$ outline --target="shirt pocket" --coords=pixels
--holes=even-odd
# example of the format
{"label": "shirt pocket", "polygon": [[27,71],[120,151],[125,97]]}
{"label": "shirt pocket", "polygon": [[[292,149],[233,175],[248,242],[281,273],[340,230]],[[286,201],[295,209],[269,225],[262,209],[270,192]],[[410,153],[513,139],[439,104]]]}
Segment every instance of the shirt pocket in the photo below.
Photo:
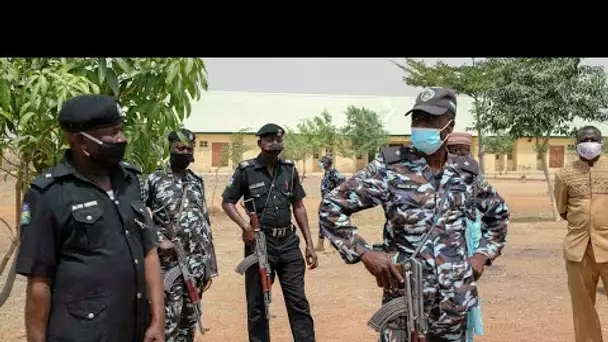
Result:
{"label": "shirt pocket", "polygon": [[61,337],[86,342],[103,341],[107,334],[108,302],[108,296],[102,293],[84,296],[70,301],[65,305],[66,314],[59,317],[55,317],[54,323],[56,328],[53,334],[55,338]]}
{"label": "shirt pocket", "polygon": [[104,247],[106,240],[106,227],[103,226],[103,210],[99,207],[82,209],[72,212],[72,217],[74,221],[76,234],[80,235],[78,241],[89,249],[94,250]]}
{"label": "shirt pocket", "polygon": [[254,200],[255,208],[256,206],[256,211],[260,212],[264,207],[265,206],[268,195],[268,189],[264,188],[265,187],[261,187],[259,188],[253,189],[249,191],[250,195],[250,197]]}
{"label": "shirt pocket", "polygon": [[148,230],[152,225],[151,219],[146,207],[143,201],[131,201],[131,207],[133,211],[133,216],[132,220],[133,224],[132,226],[134,232],[139,232]]}

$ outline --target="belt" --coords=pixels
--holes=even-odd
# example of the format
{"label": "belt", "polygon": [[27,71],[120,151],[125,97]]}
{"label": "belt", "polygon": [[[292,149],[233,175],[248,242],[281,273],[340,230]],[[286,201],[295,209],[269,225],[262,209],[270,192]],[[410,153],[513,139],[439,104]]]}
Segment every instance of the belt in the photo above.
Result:
{"label": "belt", "polygon": [[272,235],[272,237],[277,238],[284,238],[288,236],[295,231],[295,227],[291,223],[289,226],[285,227],[280,227],[260,226],[262,230]]}

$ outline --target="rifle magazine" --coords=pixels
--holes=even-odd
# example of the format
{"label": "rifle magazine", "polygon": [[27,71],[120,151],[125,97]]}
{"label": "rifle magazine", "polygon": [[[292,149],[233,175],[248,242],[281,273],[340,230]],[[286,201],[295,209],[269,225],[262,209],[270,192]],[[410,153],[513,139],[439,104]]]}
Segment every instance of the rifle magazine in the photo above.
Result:
{"label": "rifle magazine", "polygon": [[407,304],[403,297],[399,297],[393,299],[384,305],[372,316],[368,322],[368,326],[378,332],[381,332],[389,322],[399,317],[405,316],[407,312]]}
{"label": "rifle magazine", "polygon": [[247,270],[248,269],[252,266],[258,263],[258,257],[255,253],[248,256],[244,259],[236,266],[235,271],[241,275],[244,275]]}
{"label": "rifle magazine", "polygon": [[170,292],[172,287],[175,282],[181,275],[181,270],[179,266],[174,267],[164,274],[164,291],[166,292]]}

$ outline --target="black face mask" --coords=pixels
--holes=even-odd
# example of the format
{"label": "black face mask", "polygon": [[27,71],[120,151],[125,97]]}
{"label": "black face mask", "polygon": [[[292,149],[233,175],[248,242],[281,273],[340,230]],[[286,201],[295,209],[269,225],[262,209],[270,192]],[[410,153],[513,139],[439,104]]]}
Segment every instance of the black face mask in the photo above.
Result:
{"label": "black face mask", "polygon": [[171,154],[170,161],[172,165],[181,170],[185,170],[194,160],[193,154],[189,153],[178,153],[172,152]]}
{"label": "black face mask", "polygon": [[262,144],[262,150],[265,152],[278,152],[280,153],[283,149],[283,144],[278,142],[270,142],[272,143],[268,143]]}
{"label": "black face mask", "polygon": [[99,166],[104,168],[108,168],[112,167],[116,165],[123,160],[125,154],[127,142],[117,142],[113,143],[103,142],[85,133],[82,133],[83,136],[94,142],[98,144],[98,148],[94,151],[90,152],[85,152],[93,162]]}

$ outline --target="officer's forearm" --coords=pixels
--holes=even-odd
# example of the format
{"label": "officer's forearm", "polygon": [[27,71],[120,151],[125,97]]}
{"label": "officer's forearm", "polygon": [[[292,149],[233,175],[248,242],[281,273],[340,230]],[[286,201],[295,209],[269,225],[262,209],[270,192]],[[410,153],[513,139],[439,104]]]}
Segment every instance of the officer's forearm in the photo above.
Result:
{"label": "officer's forearm", "polygon": [[310,232],[309,224],[307,216],[307,212],[302,200],[300,200],[295,202],[293,206],[294,212],[294,216],[299,227],[305,240],[307,246],[312,246],[313,244]]}
{"label": "officer's forearm", "polygon": [[151,309],[152,323],[165,322],[164,311],[164,293],[162,272],[158,255],[156,249],[152,249],[145,257],[145,278],[148,289],[148,297],[151,303]]}
{"label": "officer's forearm", "polygon": [[237,209],[234,203],[224,202],[222,204],[222,208],[226,214],[230,217],[230,219],[234,222],[242,229],[243,229],[247,226],[248,222],[240,216]]}
{"label": "officer's forearm", "polygon": [[28,342],[45,342],[46,338],[48,318],[50,310],[51,300],[50,282],[48,278],[36,277],[29,277],[27,285],[26,295],[25,318],[26,334]]}

